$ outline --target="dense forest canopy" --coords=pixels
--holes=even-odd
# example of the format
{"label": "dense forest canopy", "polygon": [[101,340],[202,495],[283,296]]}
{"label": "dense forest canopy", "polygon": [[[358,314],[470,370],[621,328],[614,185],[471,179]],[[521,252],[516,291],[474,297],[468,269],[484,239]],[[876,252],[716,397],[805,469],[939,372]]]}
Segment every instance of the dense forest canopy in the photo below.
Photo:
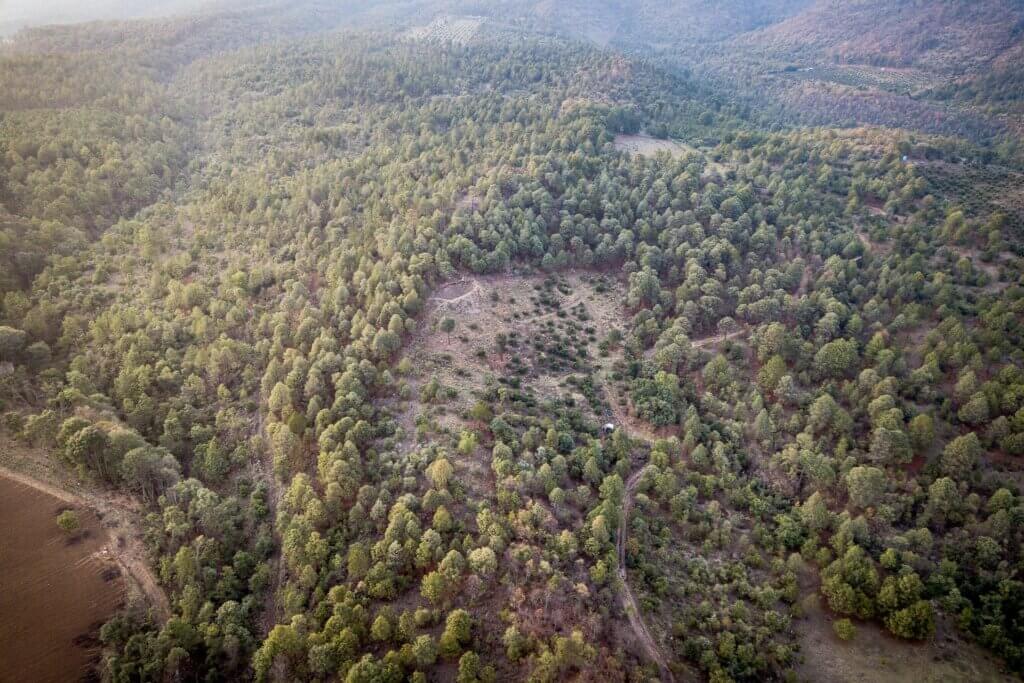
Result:
{"label": "dense forest canopy", "polygon": [[754,3],[415,0],[411,2],[231,4],[193,16],[25,29],[0,50],[0,433],[98,486],[137,500],[148,563],[169,603],[169,615],[133,599],[99,630],[103,681],[792,680],[816,677],[808,630],[819,618],[834,649],[884,631],[888,648],[945,637],[1009,676],[1024,673],[1024,196],[1021,191],[1020,3],[766,1]]}

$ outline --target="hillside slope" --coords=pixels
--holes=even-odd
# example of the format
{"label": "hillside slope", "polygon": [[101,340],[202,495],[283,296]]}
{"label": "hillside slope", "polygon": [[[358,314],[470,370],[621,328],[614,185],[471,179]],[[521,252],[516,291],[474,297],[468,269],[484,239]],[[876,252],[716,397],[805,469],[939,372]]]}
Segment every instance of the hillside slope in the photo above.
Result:
{"label": "hillside slope", "polygon": [[[97,679],[121,681],[562,681],[997,680],[1024,669],[1024,310],[1024,164],[1012,162],[1002,104],[979,99],[948,66],[967,29],[907,52],[908,67],[879,66],[886,8],[786,0],[695,2],[419,0],[274,2],[258,11],[30,30],[0,55],[0,436],[139,505],[145,560],[168,601],[169,620],[133,603],[98,631]],[[791,26],[835,22],[862,11],[862,62],[833,55],[856,28],[826,25],[806,48]],[[1018,62],[1004,49],[995,60],[1009,70]]]}
{"label": "hillside slope", "polygon": [[735,39],[736,46],[743,48],[760,47],[783,56],[790,55],[839,63],[899,67],[913,67],[946,72],[963,72],[978,69],[1021,42],[1024,37],[1024,3],[1014,0],[984,0],[977,2],[934,0],[923,2],[895,2],[880,0],[857,0],[851,1],[819,0],[804,11],[788,19]]}

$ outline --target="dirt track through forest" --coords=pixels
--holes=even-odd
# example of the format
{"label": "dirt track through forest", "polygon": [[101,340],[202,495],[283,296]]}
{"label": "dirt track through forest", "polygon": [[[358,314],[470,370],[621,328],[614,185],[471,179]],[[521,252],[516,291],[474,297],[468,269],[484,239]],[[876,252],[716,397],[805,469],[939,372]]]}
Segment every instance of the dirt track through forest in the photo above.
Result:
{"label": "dirt track through forest", "polygon": [[607,401],[613,415],[618,424],[626,428],[630,438],[639,439],[653,445],[658,437],[655,433],[628,414],[627,410],[616,401],[610,393],[606,392]]}
{"label": "dirt track through forest", "polygon": [[649,657],[659,668],[663,683],[673,683],[674,678],[664,655],[648,629],[642,618],[638,603],[629,584],[626,566],[625,546],[633,494],[643,472],[642,468],[629,477],[625,489],[622,510],[622,521],[617,540],[618,562],[618,575],[622,585],[622,597],[623,607],[631,627]]}
{"label": "dirt track through forest", "polygon": [[743,329],[739,329],[724,335],[716,335],[697,340],[692,340],[691,343],[694,348],[703,348],[738,337],[747,333],[747,330]]}
{"label": "dirt track through forest", "polygon": [[[617,541],[618,567],[617,574],[621,584],[620,597],[630,628],[648,660],[654,663],[658,669],[660,683],[674,683],[675,679],[666,657],[644,621],[638,601],[629,584],[626,566],[626,544],[634,492],[640,479],[642,469],[630,476],[626,484],[622,507],[621,521]],[[475,307],[478,302],[486,298],[486,289],[478,278],[466,278],[446,284],[428,299],[429,310],[435,312],[464,312]],[[605,382],[600,382],[614,419],[629,438],[652,445],[660,436],[640,419],[631,417],[625,408],[613,399],[613,393]],[[694,348],[710,347],[746,334],[747,330],[739,329],[724,335],[720,334],[692,341]],[[576,295],[563,302],[557,311],[551,311],[532,317],[531,323],[536,323],[570,309],[582,302],[583,296]],[[420,334],[429,334],[434,326],[426,326]],[[600,368],[603,373],[610,373],[609,368],[605,362]],[[404,425],[410,433],[414,430],[413,424]]]}
{"label": "dirt track through forest", "polygon": [[[626,483],[622,506],[622,519],[617,540],[618,565],[618,574],[622,587],[621,595],[623,607],[631,628],[651,661],[656,664],[660,672],[662,683],[674,683],[675,679],[666,657],[646,626],[636,598],[629,584],[626,563],[625,547],[629,525],[629,516],[632,505],[634,493],[643,472],[642,468],[630,476]],[[658,437],[643,425],[639,419],[633,419],[613,398],[606,388],[605,394],[613,414],[620,425],[625,428],[630,438],[641,440],[652,446]],[[694,348],[706,348],[749,333],[747,329],[739,329],[727,334],[720,334],[690,342]]]}
{"label": "dirt track through forest", "polygon": [[[269,510],[269,517],[272,521],[272,531],[274,544],[272,575],[272,581],[265,598],[260,619],[261,634],[266,637],[277,623],[279,610],[278,597],[280,588],[286,580],[286,567],[281,553],[282,541],[277,526],[277,514],[281,493],[276,474],[273,467],[273,459],[269,449],[266,449],[261,458],[253,464],[254,479],[265,482],[267,486],[267,502]],[[257,434],[265,438],[264,397],[261,389],[258,398],[258,406],[255,429]]]}
{"label": "dirt track through forest", "polygon": [[[622,604],[631,628],[651,661],[658,666],[662,679],[662,683],[674,683],[674,678],[667,659],[652,636],[643,619],[638,602],[629,584],[627,571],[625,546],[629,527],[629,516],[632,506],[634,492],[643,473],[643,467],[630,476],[626,483],[622,505],[621,522],[617,540],[618,574],[622,588],[621,592]],[[627,435],[632,439],[639,439],[652,446],[656,439],[654,435],[634,428],[627,431]],[[613,413],[623,426],[628,425],[636,427],[615,401],[610,401]]]}

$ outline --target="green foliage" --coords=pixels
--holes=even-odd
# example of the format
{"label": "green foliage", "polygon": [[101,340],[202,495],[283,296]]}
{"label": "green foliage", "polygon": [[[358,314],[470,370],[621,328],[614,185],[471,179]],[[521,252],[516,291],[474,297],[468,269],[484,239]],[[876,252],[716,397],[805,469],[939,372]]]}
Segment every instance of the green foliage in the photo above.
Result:
{"label": "green foliage", "polygon": [[924,600],[919,600],[907,607],[896,611],[886,617],[885,623],[888,630],[899,637],[912,640],[924,640],[930,638],[935,633],[935,620],[933,608],[930,603]]}
{"label": "green foliage", "polygon": [[871,618],[875,612],[875,595],[878,590],[879,578],[873,562],[861,547],[852,544],[844,554],[826,567],[822,572],[822,592],[825,596],[831,609],[840,614],[854,615],[862,619]]}
{"label": "green foliage", "polygon": [[660,371],[650,378],[637,378],[633,383],[631,395],[632,401],[639,416],[657,426],[665,426],[673,424],[678,420],[681,399],[677,376]]}
{"label": "green foliage", "polygon": [[930,415],[924,414],[916,416],[910,420],[908,427],[912,444],[917,451],[927,451],[933,444],[935,440],[935,432],[934,421]]}
{"label": "green foliage", "polygon": [[[713,680],[782,680],[796,661],[790,610],[800,597],[802,564],[821,566],[822,593],[835,612],[878,620],[902,639],[928,639],[941,605],[981,642],[1021,669],[1020,504],[1013,485],[982,461],[1024,453],[1024,402],[1019,245],[1008,220],[982,208],[1012,199],[1016,170],[985,163],[1013,151],[885,129],[787,128],[790,119],[693,79],[664,59],[645,61],[555,38],[534,38],[486,23],[469,39],[430,41],[351,32],[341,40],[308,35],[299,8],[140,26],[136,33],[100,26],[37,31],[16,39],[2,57],[0,139],[0,395],[9,431],[54,453],[102,485],[130,491],[145,508],[143,537],[174,613],[164,626],[122,614],[103,628],[105,678],[113,680],[494,680],[498,669],[532,680],[649,677],[621,644],[620,569],[637,595],[643,617],[673,665],[683,658]],[[833,79],[834,118],[876,122],[891,99],[875,85],[855,96]],[[616,44],[679,30],[681,9],[641,2]],[[602,437],[611,406],[678,438],[651,445],[625,425]],[[433,297],[442,283],[477,278],[497,294],[444,306]],[[968,128],[966,117],[940,116],[916,99],[899,123]],[[665,154],[624,154],[622,134],[643,131],[665,139]],[[764,3],[721,25],[761,26],[783,13],[779,3]],[[810,85],[791,103],[819,124],[821,85]],[[504,286],[542,270],[530,301],[515,302]],[[584,30],[565,15],[574,3],[552,5],[554,29]],[[503,2],[519,30],[537,26],[535,13]],[[778,84],[814,76],[772,67],[753,61]],[[816,71],[822,78],[863,80],[846,65]],[[985,172],[1001,196],[971,198]],[[1002,86],[965,80],[984,100]],[[481,329],[482,310],[508,327]],[[850,620],[837,619],[837,637],[853,637]]]}
{"label": "green foliage", "polygon": [[27,344],[28,334],[24,331],[12,327],[0,325],[0,360],[12,362],[19,359]]}
{"label": "green foliage", "polygon": [[838,619],[833,622],[833,630],[838,638],[843,641],[850,641],[856,636],[856,628],[850,620],[846,618]]}
{"label": "green foliage", "polygon": [[80,522],[77,513],[72,510],[65,510],[58,515],[57,514],[56,522],[58,527],[67,534],[72,534],[78,530],[80,526]]}
{"label": "green foliage", "polygon": [[976,433],[971,432],[965,435],[957,437],[947,444],[943,451],[941,463],[942,473],[955,479],[962,479],[968,476],[975,467],[983,451]]}
{"label": "green foliage", "polygon": [[851,503],[860,508],[872,507],[878,503],[885,491],[887,482],[885,473],[878,468],[866,466],[859,466],[851,469],[846,475],[845,480]]}
{"label": "green foliage", "polygon": [[488,576],[494,573],[497,567],[497,559],[493,550],[488,547],[474,549],[469,555],[469,563],[474,572],[479,575]]}
{"label": "green foliage", "polygon": [[846,339],[839,339],[827,343],[818,350],[814,357],[814,366],[821,375],[826,378],[836,378],[845,376],[852,371],[858,359],[858,350],[857,345],[854,341]]}
{"label": "green foliage", "polygon": [[461,655],[462,647],[470,641],[471,618],[465,610],[457,609],[448,614],[444,631],[443,631],[440,640],[440,651],[443,656],[450,659]]}

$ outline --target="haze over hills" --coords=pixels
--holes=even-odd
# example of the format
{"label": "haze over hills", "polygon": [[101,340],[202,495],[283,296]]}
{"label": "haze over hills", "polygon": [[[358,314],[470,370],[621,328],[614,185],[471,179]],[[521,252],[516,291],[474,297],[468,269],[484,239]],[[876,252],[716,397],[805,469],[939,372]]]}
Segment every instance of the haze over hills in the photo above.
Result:
{"label": "haze over hills", "polygon": [[215,8],[228,4],[222,0],[103,0],[84,2],[75,0],[3,0],[0,3],[0,35],[11,34],[24,27],[58,24],[68,24],[101,20],[119,20],[160,17]]}
{"label": "haze over hills", "polygon": [[1004,52],[1020,45],[1024,28],[1024,4],[1015,0],[998,0],[983,2],[892,3],[873,0],[858,0],[853,2],[819,2],[785,21],[773,24],[748,37],[753,44],[785,54],[800,54],[819,60],[853,64],[860,63],[901,68],[918,67],[957,73],[970,72],[994,61]]}
{"label": "haze over hills", "polygon": [[74,556],[63,583],[106,586],[104,604],[66,601],[39,613],[39,572],[1,575],[0,680],[63,679],[81,661],[90,681],[552,682],[1018,681],[1024,669],[1024,117],[1020,1],[742,0],[286,0],[68,5],[18,5],[32,22],[0,46],[0,483],[25,494],[27,527],[4,551],[5,566],[53,567]]}

